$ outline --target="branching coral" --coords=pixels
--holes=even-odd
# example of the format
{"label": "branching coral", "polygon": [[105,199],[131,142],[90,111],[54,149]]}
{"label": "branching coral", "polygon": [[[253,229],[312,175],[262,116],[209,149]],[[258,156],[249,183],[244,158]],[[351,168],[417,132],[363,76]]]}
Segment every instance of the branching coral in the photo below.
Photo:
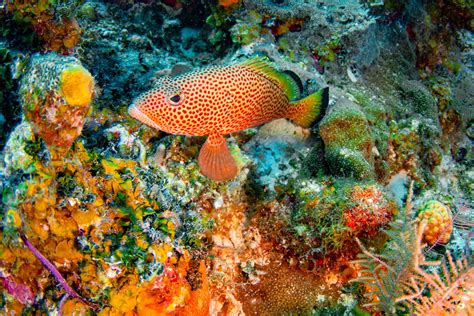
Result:
{"label": "branching coral", "polygon": [[[472,286],[474,282],[474,269],[465,256],[455,261],[448,252],[444,263],[437,261],[427,261],[423,252],[422,238],[427,222],[412,222],[411,205],[411,192],[410,194],[405,212],[401,213],[386,233],[390,238],[383,253],[378,255],[373,253],[364,247],[361,242],[357,240],[362,251],[356,263],[362,267],[361,274],[355,281],[364,283],[368,288],[366,295],[368,302],[365,306],[371,306],[388,314],[393,314],[399,311],[414,312],[418,315],[427,314],[431,315],[467,313],[472,312],[474,297]],[[426,266],[434,266],[442,270],[441,276],[436,269],[432,270],[425,269]]]}
{"label": "branching coral", "polygon": [[88,305],[94,309],[97,309],[98,306],[89,302],[82,297],[73,289],[72,289],[64,278],[54,265],[47,259],[46,259],[36,247],[34,247],[24,234],[21,234],[21,238],[26,246],[41,262],[54,276],[61,286],[65,291],[68,296],[78,299],[84,303]]}

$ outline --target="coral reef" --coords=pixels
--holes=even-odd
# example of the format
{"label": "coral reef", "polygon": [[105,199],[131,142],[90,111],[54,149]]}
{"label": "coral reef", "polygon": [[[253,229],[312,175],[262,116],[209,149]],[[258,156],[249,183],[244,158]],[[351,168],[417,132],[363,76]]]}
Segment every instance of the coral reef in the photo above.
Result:
{"label": "coral reef", "polygon": [[[390,238],[381,254],[374,254],[369,251],[359,242],[362,252],[356,262],[362,265],[361,275],[355,280],[365,284],[371,289],[366,293],[368,300],[365,306],[370,306],[389,314],[398,313],[409,314],[413,313],[420,315],[427,312],[444,313],[448,311],[455,314],[462,313],[469,314],[472,310],[474,297],[471,289],[474,279],[474,271],[468,258],[462,253],[458,259],[453,259],[448,250],[445,262],[428,260],[423,252],[424,246],[422,240],[425,234],[428,222],[423,219],[419,224],[413,222],[412,205],[412,183],[405,210],[397,216],[397,221],[393,222],[387,233]],[[423,291],[430,291],[430,296],[423,295]],[[428,270],[424,267],[435,267],[440,269]],[[443,279],[438,270],[442,270]]]}
{"label": "coral reef", "polygon": [[75,12],[82,1],[55,2],[33,1],[10,1],[5,6],[6,12],[10,17],[13,22],[14,28],[20,29],[25,28],[30,32],[32,31],[41,39],[43,47],[47,50],[55,51],[61,53],[68,53],[77,45],[80,36],[81,30],[75,18]]}
{"label": "coral reef", "polygon": [[369,235],[374,235],[379,227],[389,223],[396,210],[395,204],[391,201],[384,200],[383,192],[378,189],[374,186],[369,186],[365,188],[357,186],[351,192],[350,200],[356,205],[344,212],[344,218],[346,225],[358,234],[365,231]]}
{"label": "coral reef", "polygon": [[[280,0],[38,1],[7,0],[0,4],[0,257],[0,314],[121,315],[451,315],[473,314],[474,184],[473,38],[472,4],[461,0],[439,1]],[[198,157],[205,138],[171,135],[144,125],[129,116],[126,109],[141,92],[151,90],[163,76],[174,76],[205,66],[234,64],[257,56],[268,59],[293,79],[302,98],[329,87],[329,104],[319,121],[305,129],[283,119],[228,135],[230,153],[235,159],[239,175],[229,181],[215,182],[199,173]],[[252,87],[249,100],[258,100],[259,88]]]}
{"label": "coral reef", "polygon": [[49,147],[68,148],[81,133],[93,94],[94,82],[92,75],[83,67],[77,59],[70,57],[62,57],[53,53],[33,56],[26,74],[23,78],[20,88],[21,103],[27,120],[32,123],[33,132],[44,140]]}

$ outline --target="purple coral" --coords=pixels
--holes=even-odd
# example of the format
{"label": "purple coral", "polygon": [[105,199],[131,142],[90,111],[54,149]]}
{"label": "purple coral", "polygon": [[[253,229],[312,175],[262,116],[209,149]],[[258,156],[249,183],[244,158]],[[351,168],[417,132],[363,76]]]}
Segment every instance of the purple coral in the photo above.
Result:
{"label": "purple coral", "polygon": [[3,280],[3,286],[7,291],[11,295],[22,304],[30,304],[34,302],[35,296],[29,287],[23,284],[16,283],[10,275],[6,275],[0,272],[0,276]]}

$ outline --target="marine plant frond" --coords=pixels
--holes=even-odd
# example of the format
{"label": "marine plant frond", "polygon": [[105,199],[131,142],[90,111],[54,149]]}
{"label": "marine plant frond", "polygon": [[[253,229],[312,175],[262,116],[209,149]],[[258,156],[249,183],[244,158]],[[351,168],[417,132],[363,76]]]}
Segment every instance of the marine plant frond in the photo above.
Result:
{"label": "marine plant frond", "polygon": [[401,220],[397,220],[391,225],[390,229],[386,232],[389,237],[389,243],[386,249],[380,254],[375,254],[370,251],[357,239],[356,240],[360,247],[362,252],[358,255],[358,259],[354,263],[361,265],[361,276],[354,281],[363,283],[367,286],[366,297],[369,301],[365,306],[372,306],[379,310],[383,310],[386,314],[390,315],[395,313],[397,309],[398,299],[405,294],[404,289],[413,282],[411,277],[413,268],[420,260],[417,255],[416,249],[413,249],[413,245],[416,238],[415,234]]}
{"label": "marine plant frond", "polygon": [[460,203],[456,203],[457,212],[454,216],[453,221],[454,226],[458,228],[459,229],[466,231],[471,231],[474,227],[474,218],[472,215],[473,213],[472,208],[468,203],[468,202],[461,201]]}
{"label": "marine plant frond", "polygon": [[[462,255],[459,259],[454,260],[448,250],[442,263],[440,264],[441,272],[435,270],[432,272],[426,272],[418,266],[412,278],[412,286],[406,288],[406,294],[398,299],[399,302],[406,301],[410,303],[416,315],[472,315],[474,312],[474,267],[471,266],[466,256]],[[421,295],[423,291],[428,292],[428,295]],[[420,284],[424,284],[424,288],[420,287]]]}
{"label": "marine plant frond", "polygon": [[[370,251],[357,239],[361,252],[355,262],[361,266],[361,276],[355,280],[368,286],[366,297],[371,301],[364,306],[371,306],[383,311],[389,315],[394,314],[398,311],[413,313],[417,315],[472,315],[474,309],[474,269],[464,254],[459,259],[454,260],[448,251],[443,261],[427,261],[424,254],[424,249],[426,245],[422,243],[422,235],[427,222],[405,221],[398,219],[391,226],[387,233],[389,240],[385,249],[381,254],[375,254]],[[427,271],[428,266],[437,267]]]}

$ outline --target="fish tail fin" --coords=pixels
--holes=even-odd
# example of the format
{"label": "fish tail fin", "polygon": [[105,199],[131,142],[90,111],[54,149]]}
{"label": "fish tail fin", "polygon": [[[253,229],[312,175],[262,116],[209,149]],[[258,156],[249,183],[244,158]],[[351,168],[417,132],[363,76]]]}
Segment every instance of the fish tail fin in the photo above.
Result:
{"label": "fish tail fin", "polygon": [[313,126],[321,119],[324,114],[327,108],[329,99],[329,89],[330,88],[326,87],[300,100],[291,103],[287,113],[287,118],[291,120],[297,124],[302,127],[308,128]]}

